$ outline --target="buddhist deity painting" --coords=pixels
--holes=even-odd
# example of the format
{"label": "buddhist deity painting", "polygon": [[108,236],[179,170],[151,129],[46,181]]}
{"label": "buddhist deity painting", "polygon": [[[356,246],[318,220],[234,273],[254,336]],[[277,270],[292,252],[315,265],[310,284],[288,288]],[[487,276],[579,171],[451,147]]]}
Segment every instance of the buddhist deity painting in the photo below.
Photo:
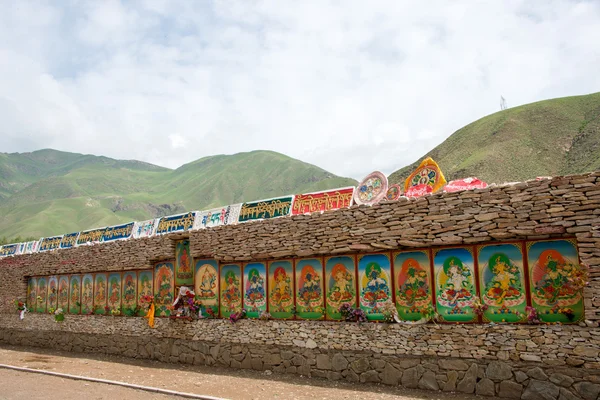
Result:
{"label": "buddhist deity painting", "polygon": [[27,291],[27,306],[30,310],[34,311],[36,310],[37,292],[37,278],[29,278],[28,280]]}
{"label": "buddhist deity painting", "polygon": [[94,279],[94,298],[93,302],[94,306],[93,309],[95,314],[101,315],[106,314],[107,302],[107,274],[95,274]]}
{"label": "buddhist deity painting", "polygon": [[342,304],[347,303],[355,307],[357,303],[356,286],[356,275],[355,260],[354,256],[337,256],[335,257],[326,257],[325,262],[326,286],[326,318],[330,320],[338,320],[342,319],[339,309]]}
{"label": "buddhist deity painting", "polygon": [[112,273],[108,275],[108,303],[109,311],[111,315],[121,315],[121,288],[122,284],[121,279],[121,273]]}
{"label": "buddhist deity painting", "polygon": [[395,276],[394,285],[396,292],[396,306],[399,318],[406,321],[417,321],[423,318],[423,316],[432,305],[432,300],[430,259],[428,251],[411,251],[407,252],[394,253],[394,272]]}
{"label": "buddhist deity painting", "polygon": [[266,284],[266,271],[265,264],[260,262],[246,263],[243,268],[244,287],[243,307],[247,310],[246,318],[258,318],[262,312],[267,311]]}
{"label": "buddhist deity painting", "polygon": [[69,308],[69,277],[65,275],[61,275],[58,280],[58,308],[62,308],[65,314],[67,313]]}
{"label": "buddhist deity painting", "polygon": [[47,302],[47,306],[48,310],[52,308],[55,309],[58,307],[58,278],[55,276],[49,276],[48,279],[48,287]]}
{"label": "buddhist deity painting", "polygon": [[242,307],[242,293],[241,266],[237,264],[221,265],[220,274],[221,285],[220,294],[220,314],[222,318],[229,318],[230,314],[241,311]]}
{"label": "buddhist deity painting", "polygon": [[92,274],[87,274],[82,276],[82,282],[81,291],[82,289],[81,298],[81,314],[89,314],[93,312],[94,305],[93,284],[94,280]]}
{"label": "buddhist deity painting", "polygon": [[79,314],[81,311],[81,276],[77,275],[71,275],[69,282],[69,305],[68,312],[71,314]]}
{"label": "buddhist deity painting", "polygon": [[294,284],[293,265],[291,260],[280,260],[282,261],[269,262],[268,266],[269,288],[268,302],[269,306],[269,312],[274,319],[293,319],[295,314],[294,303]]}
{"label": "buddhist deity painting", "polygon": [[477,317],[474,311],[473,306],[477,297],[474,268],[474,258],[471,249],[463,248],[450,248],[448,249],[436,250],[434,257],[434,265],[436,289],[436,299],[437,311],[442,321],[453,322],[468,322],[475,321]]}
{"label": "buddhist deity painting", "polygon": [[200,301],[200,312],[202,316],[213,318],[218,317],[219,311],[219,300],[218,295],[219,291],[218,264],[214,259],[195,260],[195,300]]}
{"label": "buddhist deity painting", "polygon": [[360,307],[366,314],[368,320],[385,320],[384,309],[387,303],[391,304],[393,308],[391,281],[391,268],[390,257],[388,253],[374,254],[360,255],[358,258],[358,265],[360,297],[359,296]]}
{"label": "buddhist deity painting", "polygon": [[46,312],[47,305],[48,287],[48,279],[45,277],[39,277],[37,280],[37,293],[36,312]]}
{"label": "buddhist deity painting", "polygon": [[154,296],[153,274],[153,270],[147,270],[138,272],[137,287],[137,300],[138,298],[137,304],[141,306],[137,314],[141,316],[146,316],[147,310],[142,307],[143,304],[147,307],[151,306],[145,303],[142,299],[150,298]]}
{"label": "buddhist deity painting", "polygon": [[296,273],[296,317],[300,319],[314,320],[323,319],[325,315],[324,303],[325,299],[324,292],[323,265],[321,258],[309,258],[297,260],[295,269]]}
{"label": "buddhist deity painting", "polygon": [[481,302],[484,307],[482,314],[484,322],[525,322],[527,301],[522,249],[520,244],[501,244],[499,245],[487,245],[478,247],[478,256],[479,276],[481,292]]}
{"label": "buddhist deity painting", "polygon": [[137,300],[137,276],[136,272],[131,271],[127,272],[124,272],[122,276],[122,299],[121,297],[122,314],[130,316],[134,316],[136,314]]}
{"label": "buddhist deity painting", "polygon": [[155,316],[170,316],[171,311],[174,300],[174,267],[172,262],[162,262],[155,265],[154,280],[154,292]]}
{"label": "buddhist deity painting", "polygon": [[531,243],[527,243],[531,298],[533,307],[537,310],[540,320],[544,322],[576,323],[584,318],[583,290],[574,286],[579,277],[580,268],[578,255],[575,242],[571,240],[550,240]]}
{"label": "buddhist deity painting", "polygon": [[194,276],[192,267],[193,265],[192,259],[190,253],[190,243],[188,239],[182,240],[176,242],[176,252],[175,275],[175,285],[180,286],[178,285],[194,286]]}

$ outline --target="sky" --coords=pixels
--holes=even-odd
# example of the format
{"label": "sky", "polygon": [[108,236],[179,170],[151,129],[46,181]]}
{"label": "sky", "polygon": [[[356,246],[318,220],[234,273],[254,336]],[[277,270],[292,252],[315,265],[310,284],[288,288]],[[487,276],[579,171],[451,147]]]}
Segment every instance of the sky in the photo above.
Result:
{"label": "sky", "polygon": [[54,1],[0,0],[0,152],[26,152],[46,148],[126,159],[135,159],[173,168],[205,156],[263,149],[277,151],[316,165],[338,175],[360,179],[376,169],[388,174],[418,159],[464,125],[500,110],[501,95],[510,107],[551,98],[600,92],[600,1],[469,1],[323,0],[223,1],[195,0],[117,1]]}

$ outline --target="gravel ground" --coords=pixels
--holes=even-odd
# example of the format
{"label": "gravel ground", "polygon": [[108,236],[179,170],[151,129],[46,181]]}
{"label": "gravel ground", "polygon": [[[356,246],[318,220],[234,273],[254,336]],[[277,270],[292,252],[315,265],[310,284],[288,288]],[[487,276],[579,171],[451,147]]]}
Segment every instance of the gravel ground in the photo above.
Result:
{"label": "gravel ground", "polygon": [[[138,360],[116,356],[60,352],[37,348],[2,346],[0,350],[0,364],[29,368],[118,381],[196,394],[232,399],[349,399],[392,400],[451,399],[470,400],[483,399],[472,395],[413,390],[374,384],[358,384],[331,381],[294,375],[272,374],[258,371],[161,363],[153,360]],[[114,386],[4,369],[0,369],[0,399],[80,399],[85,392],[86,400],[97,399],[166,399],[170,396]]]}

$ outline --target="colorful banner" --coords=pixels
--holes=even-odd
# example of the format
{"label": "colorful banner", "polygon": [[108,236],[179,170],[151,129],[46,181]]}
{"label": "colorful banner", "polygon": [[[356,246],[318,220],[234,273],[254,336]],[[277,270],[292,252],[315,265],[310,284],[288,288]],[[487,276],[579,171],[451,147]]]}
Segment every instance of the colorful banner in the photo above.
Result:
{"label": "colorful banner", "polygon": [[25,254],[26,244],[27,243],[19,243],[17,248],[16,255],[23,254]]}
{"label": "colorful banner", "polygon": [[218,299],[219,289],[218,264],[216,260],[212,259],[203,259],[195,261],[195,286],[194,284],[195,299],[201,302],[200,310],[201,315],[216,318],[219,314],[219,297]]}
{"label": "colorful banner", "polygon": [[70,276],[69,289],[69,305],[68,312],[71,314],[79,314],[81,311],[81,276],[77,275],[72,275],[74,276]]}
{"label": "colorful banner", "polygon": [[133,229],[132,235],[134,239],[149,237],[153,236],[155,232],[155,228],[158,223],[159,219],[149,219],[151,220],[141,221],[135,222]]}
{"label": "colorful banner", "polygon": [[326,290],[326,319],[331,320],[341,320],[342,317],[339,311],[340,306],[345,303],[349,303],[352,307],[356,307],[357,302],[356,287],[356,273],[354,256],[337,256],[333,257],[326,257],[325,262]]}
{"label": "colorful banner", "polygon": [[121,301],[122,307],[122,314],[129,316],[135,316],[136,312],[137,300],[137,275],[135,271],[129,271],[127,272],[123,272],[122,281],[122,291],[121,289],[122,297]]}
{"label": "colorful banner", "polygon": [[220,279],[221,283],[220,296],[220,316],[223,318],[228,318],[233,313],[242,311],[242,291],[241,266],[237,264],[227,264],[220,267]]}
{"label": "colorful banner", "polygon": [[467,190],[480,189],[486,188],[488,186],[487,183],[483,182],[477,178],[473,177],[458,180],[454,180],[448,183],[444,188],[444,192],[450,193],[455,192]]}
{"label": "colorful banner", "polygon": [[20,244],[7,244],[9,245],[4,245],[0,247],[0,256],[3,256],[1,257],[16,255],[19,245]]}
{"label": "colorful banner", "polygon": [[128,239],[131,237],[133,229],[135,222],[130,222],[130,223],[119,225],[107,227],[104,232],[101,239],[102,242],[108,242],[118,240]]}
{"label": "colorful banner", "polygon": [[394,283],[394,287],[396,291],[396,306],[399,318],[405,321],[417,321],[423,318],[423,314],[426,314],[429,308],[433,306],[432,299],[432,283],[430,269],[430,260],[428,251],[408,251],[393,254],[395,276]]}
{"label": "colorful banner", "polygon": [[191,286],[194,284],[194,279],[193,262],[190,253],[190,243],[188,239],[176,241],[175,279],[175,285],[178,286],[182,285]]}
{"label": "colorful banner", "polygon": [[154,292],[155,312],[155,316],[161,317],[162,316],[170,316],[172,305],[174,301],[174,267],[172,262],[160,262],[155,265],[154,274]]}
{"label": "colorful banner", "polygon": [[63,235],[59,236],[51,237],[46,237],[41,240],[38,251],[41,252],[49,251],[58,249],[60,246]]}
{"label": "colorful banner", "polygon": [[195,230],[202,229],[224,225],[237,224],[242,203],[239,204],[231,205],[206,211],[198,212],[195,220],[193,229]]}
{"label": "colorful banner", "polygon": [[69,277],[65,275],[61,275],[58,280],[58,308],[62,308],[64,313],[67,313],[69,308]]}
{"label": "colorful banner", "polygon": [[[149,296],[154,296],[153,275],[153,270],[148,270],[146,271],[140,271],[138,274],[138,278],[137,283],[138,287],[137,294],[138,292],[137,303],[140,307],[143,303],[142,298]],[[145,316],[147,312],[142,306],[137,314],[141,316]]]}
{"label": "colorful banner", "polygon": [[360,297],[359,295],[360,308],[366,313],[368,320],[385,320],[384,309],[386,303],[393,304],[392,300],[391,275],[391,265],[389,253],[381,253],[379,254],[370,254],[358,256],[358,265]]}
{"label": "colorful banner", "polygon": [[77,239],[79,235],[79,232],[74,232],[76,233],[64,234],[60,243],[60,247],[61,249],[65,249],[75,247],[77,243]]}
{"label": "colorful banner", "polygon": [[388,181],[386,176],[382,173],[378,171],[374,171],[365,177],[359,184],[354,193],[354,202],[359,205],[373,205],[378,203],[386,197],[388,186]]}
{"label": "colorful banner", "polygon": [[31,242],[27,242],[25,248],[25,254],[28,254],[35,253],[38,251],[39,241],[29,241]]}
{"label": "colorful banner", "polygon": [[188,213],[171,216],[162,217],[158,222],[155,233],[157,235],[174,232],[181,232],[190,230],[193,226],[196,212],[188,212]]}
{"label": "colorful banner", "polygon": [[324,309],[325,296],[323,272],[323,264],[321,258],[309,258],[296,261],[295,271],[296,281],[296,315],[298,319],[316,320],[323,319],[325,315],[325,307]]}
{"label": "colorful banner", "polygon": [[294,275],[293,264],[291,260],[282,260],[268,263],[269,293],[268,298],[269,308],[269,312],[274,319],[294,319]]}
{"label": "colorful banner", "polygon": [[413,186],[408,189],[404,195],[409,198],[414,197],[420,197],[429,194],[433,193],[433,190],[431,186],[424,184],[418,184],[420,185]]}
{"label": "colorful banner", "polygon": [[351,207],[352,203],[352,200],[354,192],[354,187],[347,187],[329,191],[300,194],[294,196],[292,211],[292,215],[306,214],[316,212],[321,212]]}
{"label": "colorful banner", "polygon": [[488,307],[483,312],[483,322],[525,322],[527,305],[525,277],[521,244],[501,244],[499,245],[487,245],[478,247],[478,262],[482,304]]}
{"label": "colorful banner", "polygon": [[416,169],[406,180],[404,190],[406,194],[411,187],[419,185],[429,185],[434,193],[441,189],[446,184],[446,180],[441,170],[435,161],[429,157],[420,163],[420,164]]}
{"label": "colorful banner", "polygon": [[94,305],[93,309],[94,314],[102,315],[106,314],[107,302],[107,274],[95,274],[94,279]]}
{"label": "colorful banner", "polygon": [[101,241],[103,235],[106,228],[98,228],[81,232],[78,237],[76,242],[77,246],[84,245],[88,245],[98,243]]}
{"label": "colorful banner", "polygon": [[293,196],[288,196],[284,197],[276,198],[254,202],[244,203],[241,208],[239,218],[239,222],[243,222],[280,217],[289,215],[292,206]]}
{"label": "colorful banner", "polygon": [[94,298],[93,283],[94,279],[92,274],[86,274],[82,276],[82,280],[81,291],[82,289],[81,298],[81,314],[89,314],[93,313],[94,305]]}
{"label": "colorful banner", "polygon": [[244,289],[243,306],[247,311],[246,318],[259,318],[261,313],[267,311],[266,280],[266,268],[264,263],[259,262],[250,263],[244,264],[243,271],[243,281]]}

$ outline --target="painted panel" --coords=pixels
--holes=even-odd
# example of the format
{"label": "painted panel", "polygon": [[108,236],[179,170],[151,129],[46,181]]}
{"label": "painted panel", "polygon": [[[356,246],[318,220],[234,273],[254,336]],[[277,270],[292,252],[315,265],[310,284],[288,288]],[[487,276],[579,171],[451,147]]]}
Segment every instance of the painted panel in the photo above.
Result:
{"label": "painted panel", "polygon": [[244,288],[243,307],[247,310],[246,318],[258,318],[262,312],[267,311],[266,286],[266,268],[264,263],[259,262],[250,263],[244,264],[243,271],[243,282]]}
{"label": "painted panel", "polygon": [[119,225],[107,227],[103,233],[101,240],[103,242],[109,242],[111,241],[127,239],[131,237],[135,222],[130,222],[130,223]]}
{"label": "painted panel", "polygon": [[296,215],[334,210],[342,208],[347,208],[351,206],[355,187],[346,187],[327,191],[302,194],[299,194],[294,197],[292,209],[292,215]]}
{"label": "painted panel", "polygon": [[406,321],[417,321],[423,318],[423,310],[433,304],[432,300],[430,259],[428,251],[410,251],[404,252],[394,253],[394,275],[395,273],[394,285],[396,297],[396,306],[399,318]]}
{"label": "painted panel", "polygon": [[280,217],[289,215],[292,206],[293,196],[287,196],[276,198],[263,200],[252,202],[247,202],[242,205],[239,216],[239,222],[243,222]]}
{"label": "painted panel", "polygon": [[183,285],[190,286],[194,286],[194,279],[193,262],[190,253],[190,241],[186,239],[184,240],[180,240],[176,242],[176,253],[175,276],[175,285],[178,286]]}
{"label": "painted panel", "polygon": [[236,264],[221,265],[220,272],[221,289],[220,294],[220,315],[224,318],[229,318],[230,314],[241,311],[242,307],[242,269],[240,265]]}
{"label": "painted panel", "polygon": [[94,279],[94,314],[102,315],[106,314],[107,302],[107,274],[95,274]]}
{"label": "painted panel", "polygon": [[42,313],[46,312],[47,305],[48,287],[48,279],[45,277],[41,277],[37,279],[37,291],[38,297],[37,295],[36,310],[37,312]]}
{"label": "painted panel", "polygon": [[168,316],[172,313],[170,309],[174,301],[174,267],[172,262],[162,262],[155,265],[154,274],[154,291],[155,313],[156,316]]}
{"label": "painted panel", "polygon": [[471,248],[451,248],[447,249],[437,250],[434,256],[434,268],[436,283],[436,301],[437,311],[442,321],[453,322],[470,322],[476,320],[476,315],[472,307],[477,296],[475,282],[474,263],[474,259]]}
{"label": "painted panel", "polygon": [[293,262],[290,260],[281,260],[279,261],[269,262],[268,266],[269,288],[269,294],[268,298],[269,304],[269,312],[274,319],[294,319],[294,291]]}
{"label": "painted panel", "polygon": [[67,313],[69,308],[69,277],[65,275],[59,277],[58,282],[58,308],[62,308],[64,313]]}
{"label": "painted panel", "polygon": [[79,314],[81,311],[81,275],[74,275],[70,276],[69,289],[69,307],[68,312],[71,314]]}
{"label": "painted panel", "polygon": [[52,309],[56,310],[58,306],[58,276],[49,276],[48,279],[48,283],[47,306],[48,310]]}
{"label": "painted panel", "polygon": [[121,289],[122,285],[121,276],[121,272],[111,273],[108,276],[108,303],[109,311],[111,315],[121,315]]}
{"label": "painted panel", "polygon": [[138,287],[137,294],[138,292],[137,303],[141,308],[138,313],[138,315],[143,316],[147,315],[148,310],[145,308],[146,304],[140,300],[145,296],[154,296],[154,287],[153,270],[147,270],[138,272],[138,279],[137,283]]}
{"label": "painted panel", "polygon": [[296,261],[295,271],[296,275],[296,315],[299,319],[316,320],[325,318],[324,300],[325,302],[324,292],[323,265],[321,259],[317,258],[301,259]]}
{"label": "painted panel", "polygon": [[486,245],[478,247],[478,262],[482,304],[486,305],[487,309],[483,313],[483,322],[522,322],[526,320],[526,313],[527,301],[522,249],[520,244],[500,244],[498,245]]}
{"label": "painted panel", "polygon": [[85,274],[82,278],[82,284],[81,288],[82,292],[81,297],[81,314],[89,314],[93,313],[94,302],[93,287],[93,281],[94,283],[93,275],[89,274]]}
{"label": "painted panel", "polygon": [[368,320],[385,320],[383,309],[384,304],[388,303],[392,304],[391,273],[391,267],[390,256],[387,252],[386,253],[372,254],[360,255],[358,258],[358,263],[360,295],[359,299],[360,303],[360,308],[365,312]]}
{"label": "painted panel", "polygon": [[136,314],[137,300],[137,273],[134,271],[123,272],[122,279],[122,297],[121,301],[122,305],[122,315],[133,316]]}
{"label": "painted panel", "polygon": [[573,272],[579,264],[579,260],[575,240],[554,240],[527,243],[531,298],[533,307],[537,310],[542,322],[548,322],[575,323],[581,321],[584,317],[584,307],[582,290],[576,290],[572,286],[570,280]]}
{"label": "painted panel", "polygon": [[27,307],[28,307],[30,311],[36,311],[37,291],[37,278],[29,278],[28,280],[27,291]]}
{"label": "painted panel", "polygon": [[325,261],[326,289],[326,318],[332,320],[338,320],[343,319],[338,309],[342,304],[348,303],[355,307],[357,303],[356,286],[356,273],[354,256],[337,256],[333,257],[327,257]]}
{"label": "painted panel", "polygon": [[203,316],[208,314],[211,317],[217,317],[219,312],[219,302],[218,295],[219,291],[218,264],[214,259],[204,259],[195,261],[195,286],[194,290],[195,294],[195,298],[201,302],[200,310]]}
{"label": "painted panel", "polygon": [[187,213],[170,216],[161,217],[157,224],[155,231],[155,235],[160,235],[172,232],[179,232],[186,231],[190,230],[193,226],[196,212],[189,212]]}

